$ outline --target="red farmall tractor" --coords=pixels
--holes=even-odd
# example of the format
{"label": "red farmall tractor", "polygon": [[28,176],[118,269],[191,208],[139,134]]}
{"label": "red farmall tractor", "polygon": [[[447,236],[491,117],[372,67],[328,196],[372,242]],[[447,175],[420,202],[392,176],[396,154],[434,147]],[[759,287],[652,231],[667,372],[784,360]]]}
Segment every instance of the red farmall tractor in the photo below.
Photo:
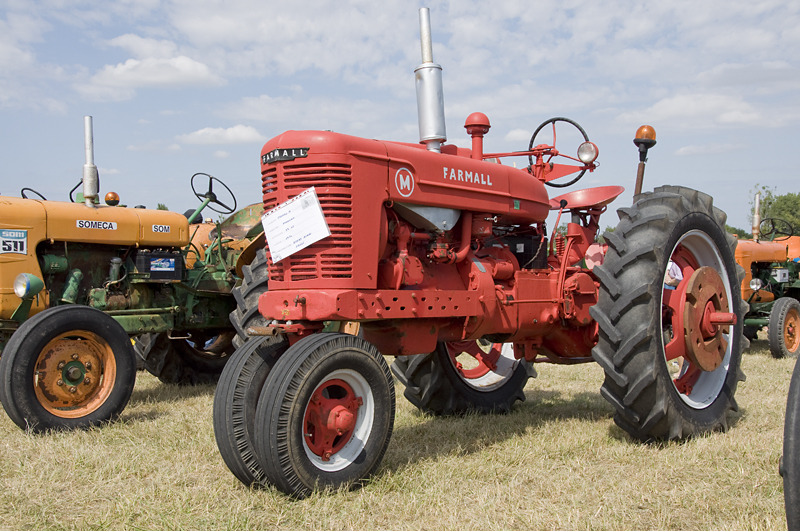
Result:
{"label": "red farmall tractor", "polygon": [[[428,10],[420,12],[423,63],[416,70],[421,144],[372,140],[323,131],[289,131],[265,143],[261,158],[267,246],[244,272],[244,284],[236,290],[237,318],[252,337],[236,351],[221,376],[214,403],[215,434],[222,456],[234,475],[246,484],[267,483],[300,498],[315,489],[357,484],[377,468],[392,436],[395,402],[394,382],[383,356],[395,356],[392,369],[412,404],[435,414],[508,411],[517,400],[525,400],[523,389],[537,362],[570,364],[597,361],[607,374],[600,393],[616,408],[615,422],[637,440],[678,439],[727,427],[727,412],[736,409],[734,395],[741,373],[743,303],[734,255],[736,240],[724,231],[725,214],[713,206],[710,195],[671,185],[635,195],[633,206],[618,209],[620,221],[615,230],[604,234],[607,248],[602,265],[586,267],[585,255],[597,236],[600,215],[624,189],[614,185],[575,191],[551,198],[546,186],[568,186],[596,167],[597,148],[574,122],[557,117],[540,125],[525,152],[484,153],[483,138],[491,128],[486,115],[470,114],[464,125],[473,142],[470,150],[445,143],[441,69],[432,59]],[[562,153],[555,140],[557,127],[577,127],[584,139],[575,158]],[[565,235],[549,235],[544,222],[552,210],[569,219]],[[322,331],[330,321],[361,323],[359,335]],[[665,289],[665,274],[674,263],[683,277],[675,289]],[[526,156],[531,164],[522,170],[498,162],[502,157]],[[640,140],[641,168],[655,137],[651,128]],[[552,131],[552,142],[538,143],[537,134]]]}

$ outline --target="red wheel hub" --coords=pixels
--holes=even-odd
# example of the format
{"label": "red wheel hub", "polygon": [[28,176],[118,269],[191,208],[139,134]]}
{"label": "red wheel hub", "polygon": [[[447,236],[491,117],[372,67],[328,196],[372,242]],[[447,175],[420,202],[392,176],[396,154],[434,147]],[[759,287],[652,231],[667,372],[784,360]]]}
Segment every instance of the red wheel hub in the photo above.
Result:
{"label": "red wheel hub", "polygon": [[[500,357],[502,344],[494,343],[488,353],[481,349],[478,341],[472,341],[460,341],[448,342],[446,346],[448,354],[459,373],[466,379],[474,379],[479,378],[490,372],[497,370],[497,361]],[[467,354],[472,357],[478,362],[477,366],[466,370],[461,363],[457,361],[457,357],[462,353]]]}
{"label": "red wheel hub", "polygon": [[310,450],[324,461],[328,461],[332,455],[341,450],[351,438],[356,425],[359,409],[363,404],[362,398],[356,396],[351,386],[341,379],[332,379],[322,383],[313,393],[307,406],[304,418],[304,439]]}
{"label": "red wheel hub", "polygon": [[686,289],[686,297],[683,315],[684,335],[687,358],[703,371],[714,371],[722,363],[727,347],[727,342],[723,336],[723,329],[736,323],[736,315],[729,312],[729,303],[722,279],[712,267],[704,266],[696,270],[689,279]]}

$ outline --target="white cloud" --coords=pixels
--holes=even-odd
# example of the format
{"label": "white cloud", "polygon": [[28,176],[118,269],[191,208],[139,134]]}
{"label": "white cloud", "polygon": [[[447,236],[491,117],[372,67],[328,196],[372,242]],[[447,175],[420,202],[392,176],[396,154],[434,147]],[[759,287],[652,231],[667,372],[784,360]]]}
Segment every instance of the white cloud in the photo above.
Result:
{"label": "white cloud", "polygon": [[222,150],[218,150],[213,153],[213,157],[222,159],[230,157],[230,153],[226,151]]}
{"label": "white cloud", "polygon": [[713,155],[727,153],[746,149],[744,145],[730,144],[709,144],[707,145],[692,145],[682,147],[675,151],[675,155],[678,156]]}
{"label": "white cloud", "polygon": [[532,132],[524,129],[513,129],[507,133],[504,137],[504,141],[511,142],[516,142],[529,141],[532,135]]}
{"label": "white cloud", "polygon": [[178,144],[171,144],[167,145],[163,140],[153,140],[142,144],[134,144],[126,146],[126,150],[137,152],[145,152],[160,153],[180,151],[182,147]]}
{"label": "white cloud", "polygon": [[178,136],[177,140],[185,144],[232,144],[255,143],[262,143],[266,141],[266,137],[262,136],[254,127],[242,125],[241,124],[228,128],[206,128],[187,134]]}
{"label": "white cloud", "polygon": [[707,128],[715,126],[734,126],[753,125],[759,123],[762,119],[762,115],[741,97],[721,94],[703,93],[684,93],[662,99],[647,109],[622,113],[618,119],[625,123],[637,123],[642,122],[663,123],[682,128]]}
{"label": "white cloud", "polygon": [[177,88],[191,86],[206,86],[223,85],[226,81],[211,72],[208,66],[185,56],[165,59],[161,58],[131,59],[113,66],[107,65],[90,79],[88,84],[79,84],[74,87],[88,99],[119,101],[134,98],[137,88],[149,87],[166,88]]}
{"label": "white cloud", "polygon": [[177,46],[174,42],[166,40],[159,40],[148,38],[144,38],[134,34],[125,34],[108,41],[109,44],[125,49],[138,59],[153,58],[169,59],[177,56]]}

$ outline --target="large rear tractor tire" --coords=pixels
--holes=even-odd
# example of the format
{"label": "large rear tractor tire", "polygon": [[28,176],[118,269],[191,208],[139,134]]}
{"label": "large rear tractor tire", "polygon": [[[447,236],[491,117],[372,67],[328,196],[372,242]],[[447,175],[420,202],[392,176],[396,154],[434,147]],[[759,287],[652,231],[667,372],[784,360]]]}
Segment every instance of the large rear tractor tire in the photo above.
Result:
{"label": "large rear tractor tire", "polygon": [[786,517],[789,531],[800,531],[800,363],[796,363],[790,385],[787,403],[784,431],[783,454],[780,467],[780,472],[783,477]]}
{"label": "large rear tractor tire", "polygon": [[433,353],[418,355],[397,357],[391,367],[393,373],[405,387],[404,396],[414,405],[423,411],[439,415],[461,414],[471,411],[482,413],[504,413],[510,411],[515,401],[525,401],[523,389],[529,378],[537,376],[533,366],[524,360],[515,360],[512,345],[479,341],[440,342]]}
{"label": "large rear tractor tire", "polygon": [[37,432],[78,429],[98,425],[117,418],[129,401],[135,382],[136,374],[135,357],[128,335],[114,319],[100,311],[84,306],[62,306],[46,310],[25,321],[13,335],[6,346],[0,359],[0,401],[12,421],[21,428]]}
{"label": "large rear tractor tire", "polygon": [[768,337],[771,355],[775,358],[782,358],[790,356],[797,356],[800,348],[800,302],[791,297],[783,297],[776,300],[770,314],[768,332]]}
{"label": "large rear tractor tire", "polygon": [[[744,272],[734,261],[735,238],[724,231],[725,214],[713,206],[711,196],[686,188],[663,185],[651,193],[640,194],[632,207],[618,209],[620,221],[615,231],[603,234],[609,246],[603,265],[593,269],[601,282],[598,304],[590,311],[600,327],[599,341],[591,354],[606,373],[601,393],[616,409],[615,422],[633,437],[642,441],[680,439],[716,430],[727,430],[727,411],[738,409],[734,397],[738,382],[745,379],[740,367],[742,348],[748,343],[741,333],[746,304],[741,300],[740,285]],[[663,282],[671,260],[681,268],[683,279],[675,290],[668,290]]]}
{"label": "large rear tractor tire", "polygon": [[233,343],[236,348],[241,347],[249,337],[246,331],[251,326],[263,327],[268,325],[266,319],[258,312],[258,297],[268,290],[268,269],[267,258],[265,249],[259,249],[254,260],[248,265],[242,267],[242,282],[240,286],[234,288],[232,292],[238,306],[230,315],[230,320],[236,331],[236,335],[233,339]]}
{"label": "large rear tractor tire", "polygon": [[256,411],[255,448],[268,482],[287,494],[300,498],[306,497],[315,489],[358,487],[379,465],[388,445],[393,428],[395,405],[394,386],[389,368],[378,350],[364,339],[340,333],[320,333],[302,339],[289,348],[277,361],[263,386]]}
{"label": "large rear tractor tire", "polygon": [[140,335],[134,338],[134,348],[138,356],[144,360],[144,368],[164,383],[183,385],[214,384],[219,379],[220,375],[234,350],[232,340],[235,335],[233,331],[218,331],[212,332],[192,331],[187,333],[173,332],[177,337],[172,339],[165,333]]}
{"label": "large rear tractor tire", "polygon": [[215,392],[213,410],[213,424],[216,441],[224,461],[233,474],[243,483],[248,486],[264,484],[265,478],[254,449],[254,432],[256,407],[265,381],[280,356],[290,346],[284,336],[257,336],[252,338],[236,351],[223,371]]}

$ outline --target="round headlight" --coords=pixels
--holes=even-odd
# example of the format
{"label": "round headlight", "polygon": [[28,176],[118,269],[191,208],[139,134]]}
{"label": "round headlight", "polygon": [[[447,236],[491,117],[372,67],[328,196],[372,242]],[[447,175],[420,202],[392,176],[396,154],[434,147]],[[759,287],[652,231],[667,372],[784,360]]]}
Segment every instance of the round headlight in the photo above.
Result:
{"label": "round headlight", "polygon": [[27,274],[23,273],[17,276],[14,282],[14,291],[16,295],[20,298],[25,298],[30,290],[30,283]]}
{"label": "round headlight", "polygon": [[750,281],[749,286],[751,290],[757,291],[761,289],[763,285],[762,281],[757,278],[755,278]]}
{"label": "round headlight", "polygon": [[43,281],[34,275],[26,273],[21,273],[16,277],[13,285],[15,294],[21,299],[32,298],[42,290],[44,286]]}
{"label": "round headlight", "polygon": [[597,159],[598,155],[598,148],[594,143],[590,142],[584,142],[579,146],[578,151],[578,157],[583,163],[587,165],[593,163]]}

